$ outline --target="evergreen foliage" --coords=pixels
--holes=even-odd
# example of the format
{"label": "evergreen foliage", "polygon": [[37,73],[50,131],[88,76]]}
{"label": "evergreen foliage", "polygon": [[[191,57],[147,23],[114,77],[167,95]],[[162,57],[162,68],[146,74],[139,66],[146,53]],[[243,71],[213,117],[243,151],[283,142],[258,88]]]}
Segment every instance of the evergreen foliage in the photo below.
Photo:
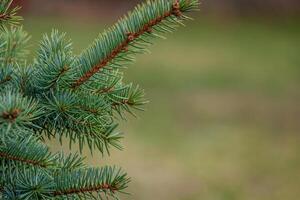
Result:
{"label": "evergreen foliage", "polygon": [[157,37],[162,38],[161,33],[172,32],[188,18],[185,13],[198,9],[199,0],[150,0],[138,6],[121,19],[114,25],[96,38],[93,44],[79,55],[74,55],[71,40],[67,38],[65,33],[61,33],[54,29],[50,35],[44,35],[37,51],[36,57],[30,65],[26,60],[27,51],[26,47],[30,37],[18,24],[22,18],[16,15],[19,8],[9,8],[13,0],[2,0],[0,4],[0,134],[0,199],[20,199],[24,200],[41,199],[118,199],[118,193],[124,193],[129,181],[127,174],[117,167],[90,168],[84,164],[84,158],[79,154],[73,154],[65,155],[61,152],[56,153],[50,152],[48,147],[44,142],[43,138],[68,138],[70,147],[75,144],[79,145],[80,152],[86,145],[91,152],[99,151],[103,154],[109,153],[111,147],[121,149],[120,141],[123,135],[116,131],[118,119],[124,119],[127,112],[134,115],[134,110],[143,110],[143,105],[147,102],[144,98],[144,93],[141,88],[130,83],[124,83],[122,69],[133,61],[136,54],[146,52],[153,39]]}

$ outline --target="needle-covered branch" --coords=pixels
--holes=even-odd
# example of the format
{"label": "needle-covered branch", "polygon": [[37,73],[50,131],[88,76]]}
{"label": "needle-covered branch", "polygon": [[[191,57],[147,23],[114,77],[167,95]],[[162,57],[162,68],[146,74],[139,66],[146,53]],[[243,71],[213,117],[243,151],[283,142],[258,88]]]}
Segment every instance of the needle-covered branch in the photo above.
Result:
{"label": "needle-covered branch", "polygon": [[73,69],[74,71],[75,57],[73,54],[73,50],[71,40],[65,38],[66,33],[60,33],[56,30],[53,30],[50,36],[44,35],[39,47],[37,57],[35,63],[35,68],[36,72],[35,73],[36,77],[34,85],[41,92],[49,91],[49,89],[63,88],[67,88],[70,76],[70,73]]}
{"label": "needle-covered branch", "polygon": [[[122,137],[120,133],[114,132],[116,125],[113,120],[113,116],[110,114],[110,110],[107,109],[107,105],[104,100],[97,99],[92,96],[89,97],[88,94],[83,94],[79,95],[66,90],[58,90],[58,91],[49,93],[48,95],[45,94],[41,101],[43,102],[44,112],[42,119],[38,121],[39,126],[43,127],[40,131],[50,137],[52,136],[57,137],[61,140],[65,137],[69,138],[70,146],[74,143],[78,143],[81,151],[86,143],[92,153],[95,149],[100,151],[101,153],[108,152],[110,145],[121,149],[119,141]],[[88,101],[89,105],[85,105]]]}
{"label": "needle-covered branch", "polygon": [[32,98],[25,97],[21,94],[13,89],[9,87],[5,92],[1,92],[0,97],[0,135],[9,134],[10,131],[14,133],[18,130],[21,130],[33,128],[38,128],[34,121],[38,119],[42,114],[42,109],[36,100]]}
{"label": "needle-covered branch", "polygon": [[87,168],[71,170],[60,170],[54,171],[35,168],[24,168],[20,170],[18,174],[15,175],[13,179],[6,179],[2,177],[0,179],[6,183],[1,185],[0,196],[5,199],[15,199],[17,196],[19,199],[30,200],[36,200],[43,199],[47,200],[60,199],[84,199],[88,200],[101,199],[110,199],[119,200],[118,194],[123,193],[128,186],[129,180],[126,173],[122,172],[121,169],[114,167],[103,167],[101,168]]}
{"label": "needle-covered branch", "polygon": [[10,8],[11,4],[12,4],[13,0],[1,0],[0,5],[0,28],[2,28],[6,26],[7,25],[18,25],[19,23],[22,19],[22,17],[18,16],[17,17],[17,13],[20,8],[21,7]]}
{"label": "needle-covered branch", "polygon": [[79,198],[90,199],[95,199],[95,192],[98,197],[111,197],[116,198],[116,192],[122,192],[127,186],[129,180],[126,174],[119,169],[114,167],[92,168],[87,168],[82,159],[78,154],[70,154],[65,157],[62,153],[54,154],[50,153],[48,147],[32,135],[24,132],[24,137],[8,138],[3,142],[0,143],[0,166],[7,166],[0,170],[1,177],[0,182],[1,187],[0,194],[9,199],[13,199],[13,195],[12,191],[17,192],[20,199],[41,199],[44,195],[44,199],[75,199]]}
{"label": "needle-covered branch", "polygon": [[17,169],[17,166],[21,167],[23,165],[28,165],[45,168],[50,167],[55,165],[55,156],[52,155],[49,150],[48,147],[32,135],[23,131],[22,133],[23,137],[6,138],[0,145],[0,165],[5,163],[12,168]]}
{"label": "needle-covered branch", "polygon": [[113,70],[121,68],[129,62],[133,61],[132,54],[141,53],[145,52],[147,46],[151,44],[151,40],[156,37],[162,37],[158,34],[174,31],[179,24],[182,24],[182,20],[189,19],[183,13],[198,9],[199,0],[156,0],[154,1],[148,1],[138,6],[131,12],[112,27],[99,36],[90,47],[81,54],[78,61],[79,71],[76,79],[72,85],[72,88],[76,89],[85,83],[89,89],[88,84],[98,83],[98,88],[92,88],[95,89],[104,89],[105,83],[103,83],[104,78],[103,77],[111,74]]}
{"label": "needle-covered branch", "polygon": [[[129,180],[126,173],[114,167],[91,168],[87,167],[82,156],[83,150],[87,148],[92,154],[96,150],[103,154],[110,152],[111,147],[122,149],[120,142],[124,135],[116,130],[119,118],[125,119],[127,112],[135,115],[134,110],[143,110],[143,106],[147,103],[143,89],[133,84],[124,82],[122,69],[132,62],[136,54],[147,52],[147,47],[152,44],[153,39],[159,37],[164,33],[172,32],[188,18],[185,13],[197,9],[199,0],[149,0],[139,5],[131,12],[118,21],[113,27],[107,30],[96,39],[93,44],[77,56],[73,54],[72,41],[66,38],[66,34],[54,30],[51,34],[43,36],[33,63],[26,62],[27,50],[27,44],[30,37],[17,25],[21,18],[16,15],[17,8],[10,8],[13,0],[1,0],[0,5],[0,199],[10,200],[14,199],[27,200],[103,199],[112,199],[119,200],[118,193],[125,193]],[[66,137],[69,141],[69,149],[75,144],[79,146],[80,153],[66,155],[62,152],[51,152],[44,140],[46,136],[49,139],[58,138],[63,145]]]}
{"label": "needle-covered branch", "polygon": [[55,197],[63,197],[73,199],[78,199],[82,198],[93,199],[99,197],[96,199],[105,199],[111,197],[114,199],[118,199],[115,195],[119,192],[123,192],[127,187],[129,180],[126,173],[121,170],[114,167],[104,167],[102,168],[91,168],[84,170],[77,170],[70,172],[63,173],[55,178],[56,188],[54,194]]}
{"label": "needle-covered branch", "polygon": [[4,29],[0,34],[0,60],[1,64],[5,66],[5,65],[12,64],[21,63],[25,61],[27,54],[28,56],[27,44],[30,38],[30,36],[22,29],[24,28],[17,27],[13,27],[9,29],[5,28]]}

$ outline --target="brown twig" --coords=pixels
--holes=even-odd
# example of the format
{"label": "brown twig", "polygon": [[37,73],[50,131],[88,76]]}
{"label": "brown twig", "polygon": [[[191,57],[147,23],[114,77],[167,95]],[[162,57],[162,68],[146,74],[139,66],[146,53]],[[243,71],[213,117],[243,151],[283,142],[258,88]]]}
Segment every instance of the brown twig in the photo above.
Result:
{"label": "brown twig", "polygon": [[36,166],[40,166],[41,167],[46,168],[46,165],[38,161],[30,160],[31,159],[18,158],[20,157],[10,155],[6,153],[0,152],[0,157],[1,157],[5,159],[17,161],[25,163]]}
{"label": "brown twig", "polygon": [[12,121],[16,120],[19,115],[20,115],[21,111],[20,109],[16,108],[10,111],[4,111],[2,114],[2,118],[6,120]]}
{"label": "brown twig", "polygon": [[3,14],[0,14],[0,20],[5,20],[9,18],[9,15],[5,13],[1,13]]}
{"label": "brown twig", "polygon": [[78,107],[84,111],[89,112],[96,115],[97,114],[99,114],[98,110],[96,109],[91,108],[81,105]]}
{"label": "brown twig", "polygon": [[109,190],[114,193],[114,192],[118,190],[117,188],[108,184],[102,184],[97,186],[91,187],[82,188],[76,189],[71,189],[63,191],[55,191],[53,195],[56,196],[67,195],[83,193],[90,192],[95,192],[101,190]]}
{"label": "brown twig", "polygon": [[114,107],[121,105],[125,105],[125,104],[133,106],[131,105],[134,105],[134,103],[129,101],[128,99],[124,99],[126,100],[122,100],[121,102],[115,102],[111,105]]}
{"label": "brown twig", "polygon": [[114,86],[113,86],[111,87],[110,87],[98,90],[96,93],[98,94],[102,94],[112,92],[114,90]]}
{"label": "brown twig", "polygon": [[57,80],[63,75],[70,69],[68,66],[64,66],[59,72],[56,76],[54,80],[49,84],[53,86],[50,87],[53,88],[56,84]]}

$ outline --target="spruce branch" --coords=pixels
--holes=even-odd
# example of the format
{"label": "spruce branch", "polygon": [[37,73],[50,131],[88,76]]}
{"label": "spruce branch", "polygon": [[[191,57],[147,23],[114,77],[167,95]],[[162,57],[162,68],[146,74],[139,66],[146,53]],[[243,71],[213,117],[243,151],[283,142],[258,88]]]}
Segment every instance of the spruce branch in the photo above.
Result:
{"label": "spruce branch", "polygon": [[52,173],[57,174],[61,173],[61,171],[71,171],[81,169],[85,169],[84,158],[77,154],[70,154],[66,156],[61,152],[56,154],[51,153],[48,147],[38,139],[32,135],[27,135],[27,137],[15,139],[10,138],[6,140],[6,142],[1,144],[0,149],[0,164],[8,166],[6,170],[12,171],[16,171],[19,169],[23,169],[21,166],[27,165],[28,167],[41,168],[47,170]]}
{"label": "spruce branch", "polygon": [[24,97],[19,93],[10,88],[8,88],[6,92],[1,93],[0,98],[0,132],[2,136],[6,133],[12,129],[14,133],[14,129],[19,130],[30,128],[38,128],[34,122],[36,120],[37,120],[42,113],[42,109],[39,106],[38,102],[31,98]]}
{"label": "spruce branch", "polygon": [[21,166],[22,164],[35,166],[44,168],[52,166],[55,164],[55,157],[49,151],[48,147],[35,137],[33,135],[23,132],[21,137],[7,138],[4,143],[0,144],[0,159],[1,157],[0,163],[5,162],[7,165],[15,167],[16,165]]}
{"label": "spruce branch", "polygon": [[10,171],[15,171],[22,168],[21,166],[27,165],[28,167],[32,167],[43,168],[49,170],[55,171],[68,170],[83,169],[87,166],[84,163],[84,158],[80,156],[76,153],[65,156],[62,152],[55,154],[51,153],[47,145],[42,142],[39,138],[32,133],[25,131],[21,131],[23,132],[15,136],[10,136],[1,141],[0,146],[0,165],[7,165],[7,169],[9,168]]}
{"label": "spruce branch", "polygon": [[126,173],[122,172],[122,170],[115,167],[104,167],[102,168],[89,168],[86,170],[77,170],[70,172],[66,172],[59,176],[55,178],[56,188],[55,192],[53,194],[55,197],[64,196],[68,198],[76,198],[92,197],[87,199],[95,199],[94,193],[101,199],[111,197],[118,199],[115,195],[116,192],[123,192],[127,187],[129,180]]}
{"label": "spruce branch", "polygon": [[15,189],[14,189],[20,199],[29,200],[40,200],[38,199],[47,200],[52,199],[52,194],[54,191],[55,183],[54,185],[53,177],[49,174],[48,174],[44,172],[46,171],[35,168],[28,170],[24,169],[23,173],[21,173],[16,177],[15,184]]}
{"label": "spruce branch", "polygon": [[17,13],[20,9],[20,7],[17,7],[10,9],[11,3],[14,1],[12,0],[1,0],[0,5],[0,28],[3,28],[8,25],[18,25],[19,23],[23,18],[19,16],[17,16]]}
{"label": "spruce branch", "polygon": [[35,83],[34,78],[35,80],[35,71],[33,66],[31,65],[27,65],[26,62],[22,64],[17,64],[14,68],[13,78],[14,82],[14,86],[22,95],[30,97],[36,97],[37,95],[34,85]]}
{"label": "spruce branch", "polygon": [[0,190],[0,194],[9,199],[14,199],[9,197],[15,196],[15,192],[20,199],[50,199],[100,199],[112,197],[114,200],[119,198],[115,195],[118,193],[124,193],[124,189],[126,189],[129,182],[130,181],[126,174],[119,168],[114,167],[88,168],[81,164],[82,160],[76,154],[59,160],[63,162],[59,168],[50,168],[50,170],[39,168],[20,168],[17,173],[12,169],[6,169],[5,173],[2,172],[1,181],[3,181],[7,184],[2,184]]}
{"label": "spruce branch", "polygon": [[22,27],[12,27],[10,28],[4,28],[2,32],[0,34],[0,43],[2,44],[0,47],[0,60],[2,65],[14,64],[24,62],[28,53],[27,48],[27,44],[30,38],[30,37],[27,32],[24,31]]}
{"label": "spruce branch", "polygon": [[[29,134],[21,138],[15,139],[9,138],[0,147],[0,162],[1,166],[6,166],[6,168],[1,170],[1,176],[0,183],[7,183],[1,186],[0,196],[3,192],[3,196],[11,199],[15,194],[13,191],[17,192],[19,198],[24,199],[60,199],[62,196],[83,198],[89,196],[93,199],[95,198],[92,193],[97,192],[98,195],[113,196],[115,192],[120,192],[127,187],[128,179],[125,174],[119,169],[110,167],[96,168],[87,168],[83,162],[83,158],[76,154],[70,154],[65,157],[62,153],[54,154],[49,152],[48,147],[36,138]],[[23,169],[22,164],[29,166]],[[71,183],[69,179],[73,179]]]}
{"label": "spruce branch", "polygon": [[133,86],[133,84],[129,84],[120,89],[117,89],[113,91],[107,95],[107,98],[111,105],[112,109],[118,113],[121,118],[125,119],[124,112],[124,111],[133,115],[133,116],[137,116],[136,115],[133,110],[133,109],[143,111],[143,107],[148,101],[144,99],[145,93],[144,95],[144,90],[142,89],[138,86]]}
{"label": "spruce branch", "polygon": [[[65,33],[60,33],[54,29],[50,35],[44,35],[38,49],[36,58],[32,64],[26,63],[28,34],[20,27],[16,26],[21,18],[15,15],[19,8],[9,8],[13,0],[1,0],[0,5],[0,142],[0,199],[44,200],[63,199],[119,199],[117,193],[124,193],[129,181],[126,173],[115,167],[90,168],[85,165],[82,150],[86,145],[90,150],[92,154],[94,150],[109,154],[110,147],[121,149],[120,141],[123,137],[122,133],[116,131],[118,118],[116,114],[124,120],[126,112],[134,115],[134,110],[143,110],[143,105],[148,102],[144,99],[145,94],[141,88],[130,83],[124,83],[122,69],[128,64],[134,61],[134,55],[147,52],[147,47],[152,44],[152,39],[159,37],[164,33],[175,31],[178,25],[182,25],[183,20],[190,19],[184,14],[190,11],[197,10],[199,0],[149,0],[145,3],[141,4],[116,24],[98,37],[93,44],[78,56],[74,55],[71,40],[67,39]],[[48,138],[56,137],[62,142],[63,138],[68,138],[70,147],[75,143],[79,144],[80,154],[52,153],[42,139],[45,134]]]}
{"label": "spruce branch", "polygon": [[13,74],[13,71],[11,65],[7,65],[5,66],[0,64],[0,90],[1,90],[11,83],[12,78]]}
{"label": "spruce branch", "polygon": [[[103,153],[111,146],[120,147],[116,144],[121,137],[119,133],[114,133],[116,125],[113,121],[112,116],[105,109],[106,104],[101,105],[101,101],[99,99],[85,98],[80,97],[70,91],[64,90],[60,90],[51,92],[49,95],[43,95],[46,100],[43,104],[45,108],[43,117],[38,124],[42,127],[41,131],[51,137],[53,133],[59,137],[61,142],[63,137],[66,137],[70,139],[70,148],[73,143],[78,142],[81,152],[86,142],[88,146],[92,152],[95,148],[96,149]],[[84,106],[86,102],[85,100],[89,100],[90,104],[96,107],[95,109],[88,106]],[[97,107],[97,113],[95,112]]]}
{"label": "spruce branch", "polygon": [[[94,44],[82,53],[79,59],[80,73],[80,77],[78,77],[72,85],[72,89],[76,89],[88,81],[100,71],[107,74],[113,69],[122,67],[122,62],[134,61],[130,55],[146,51],[145,50],[145,46],[151,45],[150,39],[154,37],[160,37],[157,33],[162,33],[174,31],[178,23],[181,24],[181,20],[189,19],[182,13],[197,9],[199,2],[196,0],[156,0],[154,1],[149,1],[136,7],[134,11],[130,13],[122,19],[114,26],[107,31],[106,31],[95,40]],[[92,80],[94,81],[98,79],[101,80],[101,76]]]}
{"label": "spruce branch", "polygon": [[49,91],[49,89],[62,88],[66,88],[68,85],[68,81],[66,78],[70,76],[65,76],[67,72],[74,68],[75,60],[73,53],[72,43],[70,39],[66,39],[66,33],[60,33],[56,30],[53,30],[50,36],[44,35],[39,47],[38,52],[37,59],[35,60],[36,76],[37,76],[36,81],[34,84],[39,90],[44,91]]}
{"label": "spruce branch", "polygon": [[84,162],[85,158],[80,155],[77,153],[73,153],[66,156],[62,153],[64,152],[61,152],[56,155],[55,156],[56,164],[54,169],[60,172],[63,171],[69,171],[83,169],[87,168],[85,163]]}

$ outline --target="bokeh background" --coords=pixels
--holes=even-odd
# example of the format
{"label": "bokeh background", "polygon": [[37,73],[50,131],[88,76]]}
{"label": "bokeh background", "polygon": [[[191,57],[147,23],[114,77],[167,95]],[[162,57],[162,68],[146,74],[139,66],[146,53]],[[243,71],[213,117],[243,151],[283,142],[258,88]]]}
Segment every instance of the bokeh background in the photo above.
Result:
{"label": "bokeh background", "polygon": [[[110,163],[122,166],[132,178],[129,191],[132,195],[122,199],[149,200],[156,199],[171,200],[297,200],[300,196],[300,39],[300,0],[204,0],[201,7],[201,12],[193,14],[194,21],[186,22],[188,26],[173,34],[167,35],[168,39],[157,41],[151,49],[151,55],[138,55],[136,63],[125,70],[126,80],[138,83],[145,89],[150,102],[147,106],[147,112],[138,113],[139,119],[129,117],[127,122],[121,122],[121,130],[127,134],[123,141],[124,151],[112,151],[111,157],[96,155],[92,158],[86,151],[87,163],[98,166]],[[50,32],[53,27],[66,32],[73,40],[76,53],[87,47],[101,31],[109,26],[140,0],[133,0],[21,0],[14,2],[23,6],[24,26],[32,35],[32,50],[36,49],[43,33]],[[63,148],[52,141],[51,146],[54,151]]]}

